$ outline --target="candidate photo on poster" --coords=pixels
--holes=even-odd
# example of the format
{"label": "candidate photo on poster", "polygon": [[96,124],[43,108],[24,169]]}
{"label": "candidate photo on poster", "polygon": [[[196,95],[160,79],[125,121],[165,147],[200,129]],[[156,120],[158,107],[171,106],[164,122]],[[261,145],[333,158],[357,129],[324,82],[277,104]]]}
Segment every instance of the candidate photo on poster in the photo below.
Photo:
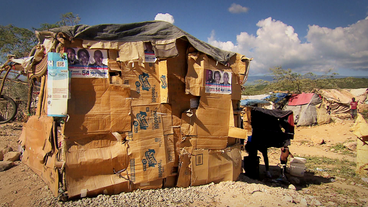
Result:
{"label": "candidate photo on poster", "polygon": [[89,64],[89,60],[90,56],[88,51],[87,50],[83,48],[84,49],[79,49],[77,53],[77,58],[79,62],[79,65],[84,66],[88,66]]}
{"label": "candidate photo on poster", "polygon": [[224,72],[223,75],[223,80],[221,84],[224,85],[231,85],[229,81],[230,79],[229,73],[228,72]]}
{"label": "candidate photo on poster", "polygon": [[89,66],[96,67],[103,67],[108,66],[103,63],[104,60],[104,56],[101,50],[96,50],[92,53],[94,54],[93,57],[94,63],[90,64],[89,65]]}

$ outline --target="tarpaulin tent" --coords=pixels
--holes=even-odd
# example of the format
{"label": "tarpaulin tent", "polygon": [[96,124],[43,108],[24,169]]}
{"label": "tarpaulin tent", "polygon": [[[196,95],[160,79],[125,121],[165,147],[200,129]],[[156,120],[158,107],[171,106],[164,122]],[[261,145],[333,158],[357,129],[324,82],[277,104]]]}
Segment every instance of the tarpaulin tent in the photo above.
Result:
{"label": "tarpaulin tent", "polygon": [[37,115],[30,118],[24,127],[20,139],[24,150],[23,161],[33,170],[42,177],[54,194],[65,194],[69,197],[92,196],[101,193],[112,194],[140,189],[148,189],[177,186],[183,187],[227,180],[235,180],[241,171],[241,156],[238,141],[247,137],[247,130],[241,129],[239,108],[241,96],[241,87],[248,75],[250,59],[236,53],[221,50],[197,39],[169,23],[160,20],[122,25],[112,24],[91,26],[81,25],[57,28],[46,31],[36,32],[40,43],[38,54],[47,54],[42,58],[47,60],[47,73],[41,77],[41,90]]}
{"label": "tarpaulin tent", "polygon": [[321,89],[315,92],[318,94],[322,97],[323,103],[324,106],[329,108],[331,113],[331,115],[342,116],[347,115],[347,117],[350,117],[349,113],[350,111],[350,103],[353,97],[359,103],[358,108],[360,105],[365,103],[367,97],[368,91],[366,88],[362,88],[364,89]]}
{"label": "tarpaulin tent", "polygon": [[345,113],[349,112],[350,108],[349,104],[354,96],[347,90],[341,89],[322,89],[315,92],[318,94],[322,97],[327,107],[328,105],[331,111],[331,114],[338,114]]}
{"label": "tarpaulin tent", "polygon": [[321,106],[322,100],[317,94],[313,93],[304,93],[300,94],[293,94],[290,98],[287,104],[284,109],[287,110],[292,110],[294,114],[294,120],[295,124],[299,125],[299,126],[326,123],[330,122],[330,118],[325,108]]}

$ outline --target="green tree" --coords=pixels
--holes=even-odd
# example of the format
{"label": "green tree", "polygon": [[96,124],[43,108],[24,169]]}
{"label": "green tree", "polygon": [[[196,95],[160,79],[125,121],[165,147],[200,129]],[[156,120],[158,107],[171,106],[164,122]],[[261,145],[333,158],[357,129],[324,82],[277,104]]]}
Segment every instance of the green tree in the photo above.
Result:
{"label": "green tree", "polygon": [[298,73],[294,72],[290,69],[284,70],[286,69],[282,69],[282,67],[276,67],[274,68],[270,68],[271,71],[274,77],[274,78],[276,85],[275,85],[278,89],[279,90],[286,91],[290,92],[301,93],[303,89],[302,80],[304,79],[302,75]]}
{"label": "green tree", "polygon": [[61,20],[53,24],[48,23],[44,23],[40,25],[40,28],[33,28],[34,30],[41,31],[50,29],[63,26],[72,26],[77,25],[80,21],[81,20],[79,16],[78,15],[74,15],[72,12],[67,12],[69,13],[62,14],[60,17]]}
{"label": "green tree", "polygon": [[60,20],[57,24],[60,26],[72,26],[76,25],[80,22],[81,18],[77,15],[76,16],[71,12],[67,12],[69,13],[62,14],[61,17],[61,22]]}
{"label": "green tree", "polygon": [[31,30],[24,28],[19,28],[12,25],[10,25],[4,26],[0,25],[0,60],[6,60],[8,54],[11,54],[18,58],[27,56],[28,54],[37,42],[37,40],[34,34]]}
{"label": "green tree", "polygon": [[[31,50],[37,43],[37,39],[34,34],[34,31],[24,28],[16,27],[10,24],[11,25],[4,26],[0,25],[0,61],[3,62],[7,59],[7,55],[10,54],[15,55],[16,58],[24,57],[29,55],[28,54]],[[67,12],[69,13],[62,14],[59,21],[54,24],[45,23],[41,24],[40,28],[34,28],[32,29],[40,31],[62,26],[71,26],[75,25],[79,23],[81,19],[78,15],[75,15],[71,12]]]}
{"label": "green tree", "polygon": [[284,69],[281,67],[269,68],[274,78],[273,82],[263,81],[258,81],[256,84],[244,86],[243,95],[252,95],[265,93],[277,91],[284,91],[289,93],[293,93],[312,92],[314,89],[341,88],[341,84],[339,80],[334,77],[339,74],[335,73],[331,73],[332,70],[327,71],[324,75],[318,76],[310,72],[303,75],[299,73],[294,72],[290,69]]}

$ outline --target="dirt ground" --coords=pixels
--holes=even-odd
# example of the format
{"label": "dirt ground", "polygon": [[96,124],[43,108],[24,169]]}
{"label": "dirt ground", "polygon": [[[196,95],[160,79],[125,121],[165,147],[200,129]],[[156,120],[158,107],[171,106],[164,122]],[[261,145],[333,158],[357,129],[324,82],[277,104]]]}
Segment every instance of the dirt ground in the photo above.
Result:
{"label": "dirt ground", "polygon": [[[304,177],[295,179],[290,177],[289,181],[294,184],[296,191],[300,195],[312,197],[319,200],[305,205],[301,202],[290,201],[288,206],[294,205],[299,206],[368,206],[368,184],[360,178],[352,180],[343,176],[332,176],[332,172],[325,170],[329,166],[324,166],[317,168],[313,166],[309,166]],[[353,120],[337,120],[333,123],[309,127],[300,127],[296,128],[295,138],[291,142],[290,150],[295,156],[302,157],[314,156],[331,159],[346,160],[351,162],[355,162],[356,150],[345,150],[345,152],[334,150],[334,146],[345,143],[356,142],[357,140],[355,136],[349,129],[353,124]],[[64,204],[53,197],[50,191],[44,182],[24,164],[17,160],[14,167],[0,173],[0,206],[63,206]],[[273,181],[280,175],[280,169],[278,166],[280,153],[279,149],[269,149],[270,168],[273,178],[265,178],[263,160],[261,160],[260,173],[261,171],[260,180],[253,180],[248,178],[242,174],[240,178],[240,182],[246,182],[248,187],[249,192],[246,196],[252,196],[252,202],[247,203],[248,206],[265,206],[284,205],[276,200],[289,199],[285,193],[280,193],[280,186],[288,190],[288,184],[283,186]],[[247,190],[242,187],[241,191],[233,186],[242,184],[238,182],[226,183],[216,184],[209,184],[208,189],[213,185],[218,187],[222,192],[216,191],[216,195],[217,203],[208,203],[202,205],[217,206],[242,206],[246,204],[244,193]],[[17,122],[0,125],[0,148],[9,146],[16,150],[18,149],[17,140],[20,135],[23,123]],[[275,192],[265,196],[265,192]]]}

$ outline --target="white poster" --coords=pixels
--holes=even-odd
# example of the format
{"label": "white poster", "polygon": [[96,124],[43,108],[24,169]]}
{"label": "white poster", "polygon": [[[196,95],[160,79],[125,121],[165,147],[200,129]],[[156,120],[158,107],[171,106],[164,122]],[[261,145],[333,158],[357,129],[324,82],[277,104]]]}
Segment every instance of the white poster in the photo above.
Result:
{"label": "white poster", "polygon": [[62,55],[58,53],[50,52],[48,54],[48,70],[47,74],[48,78],[47,85],[47,105],[48,103],[47,112],[48,116],[63,117],[67,115],[67,105],[69,90],[69,77],[68,64],[66,54]]}
{"label": "white poster", "polygon": [[221,71],[217,70],[210,70],[206,69],[205,71],[206,75],[205,90],[206,93],[227,94],[231,94],[232,90],[231,87],[231,83],[232,73],[230,72]]}
{"label": "white poster", "polygon": [[89,50],[82,48],[66,48],[65,50],[67,54],[68,58],[69,69],[71,72],[71,78],[108,78],[107,54],[107,50]]}

